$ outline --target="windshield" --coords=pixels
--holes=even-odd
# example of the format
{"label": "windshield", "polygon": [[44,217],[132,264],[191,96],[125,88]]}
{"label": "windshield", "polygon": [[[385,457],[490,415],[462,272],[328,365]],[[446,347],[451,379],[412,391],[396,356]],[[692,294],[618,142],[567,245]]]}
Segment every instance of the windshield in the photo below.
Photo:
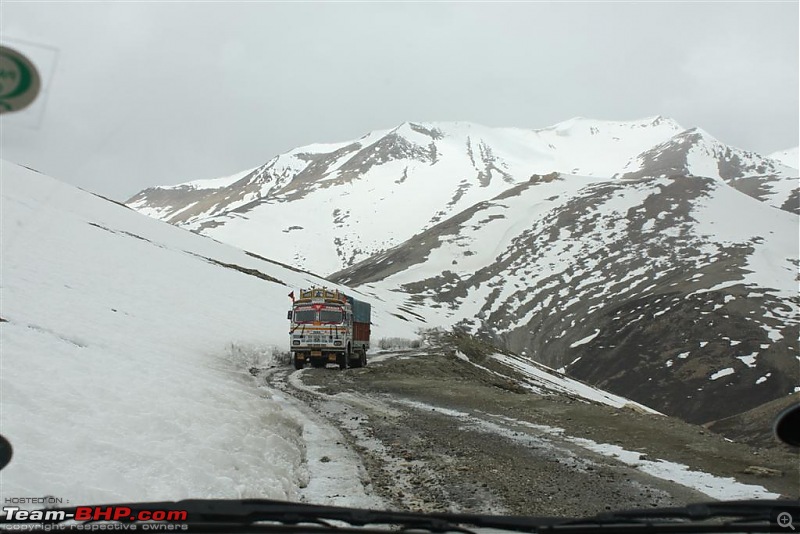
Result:
{"label": "windshield", "polygon": [[341,323],[344,319],[344,315],[341,308],[324,308],[320,310],[319,320],[323,323]]}
{"label": "windshield", "polygon": [[800,161],[799,2],[723,2],[2,2],[0,27],[0,432],[15,450],[0,482],[0,508],[187,499],[262,499],[402,511],[578,517],[627,508],[655,509],[713,500],[798,498],[797,452],[775,441],[771,424],[778,413],[800,400]]}
{"label": "windshield", "polygon": [[316,310],[309,308],[307,309],[296,309],[294,313],[294,321],[298,323],[308,323],[312,322],[316,320]]}

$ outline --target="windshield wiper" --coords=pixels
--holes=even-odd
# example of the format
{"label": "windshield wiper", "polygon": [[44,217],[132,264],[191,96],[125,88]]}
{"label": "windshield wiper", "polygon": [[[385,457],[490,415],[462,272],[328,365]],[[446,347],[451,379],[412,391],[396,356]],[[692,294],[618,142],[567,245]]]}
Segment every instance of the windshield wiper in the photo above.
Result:
{"label": "windshield wiper", "polygon": [[687,532],[721,532],[725,531],[768,532],[783,531],[790,532],[788,524],[779,524],[778,516],[787,512],[790,518],[800,519],[800,501],[782,500],[742,500],[701,503],[678,507],[626,510],[603,513],[590,517],[562,522],[556,528],[539,530],[539,532],[571,532],[570,527],[581,527],[611,525],[618,525],[626,532]]}
{"label": "windshield wiper", "polygon": [[769,520],[773,510],[780,508],[797,508],[800,504],[782,500],[751,500],[747,501],[714,502],[695,504],[679,507],[626,510],[599,514],[589,519],[601,522],[625,520],[636,521],[646,519],[674,519],[678,518],[694,520],[703,520],[722,517],[732,517],[744,520]]}
{"label": "windshield wiper", "polygon": [[[129,508],[134,517],[141,511],[164,510],[186,510],[186,521],[180,522],[188,526],[190,532],[259,532],[292,531],[317,532],[334,530],[341,533],[356,532],[386,532],[385,528],[360,528],[368,525],[397,527],[430,532],[474,532],[465,527],[498,529],[525,532],[552,533],[571,533],[608,531],[609,525],[615,525],[614,532],[642,533],[695,532],[768,532],[777,530],[776,516],[779,511],[787,511],[795,518],[800,518],[800,501],[782,501],[776,500],[713,502],[672,508],[631,510],[605,513],[585,518],[502,516],[476,514],[396,512],[267,500],[214,500],[193,499],[180,501],[104,504],[101,508],[122,507]],[[77,508],[58,508],[52,509],[74,514]],[[0,516],[0,527],[10,523],[4,516]],[[727,522],[707,522],[727,517]],[[331,522],[344,523],[348,527]]]}

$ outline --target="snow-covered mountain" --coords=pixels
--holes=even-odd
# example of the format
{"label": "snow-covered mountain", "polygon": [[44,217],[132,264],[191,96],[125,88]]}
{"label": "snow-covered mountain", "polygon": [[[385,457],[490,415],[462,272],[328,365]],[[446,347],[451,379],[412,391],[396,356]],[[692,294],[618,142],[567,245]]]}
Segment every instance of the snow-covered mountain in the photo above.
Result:
{"label": "snow-covered mountain", "polygon": [[395,302],[405,300],[404,309],[425,317],[428,323],[460,328],[482,335],[518,353],[669,414],[702,423],[743,411],[800,389],[797,343],[800,307],[797,290],[798,256],[798,221],[796,215],[773,208],[714,178],[675,175],[661,178],[605,179],[552,174],[534,177],[487,202],[479,203],[392,249],[333,275],[332,279]]}
{"label": "snow-covered mountain", "polygon": [[543,130],[489,128],[469,123],[405,123],[391,130],[373,132],[358,140],[328,145],[310,145],[282,154],[255,170],[225,179],[146,189],[129,200],[127,204],[143,213],[177,224],[253,252],[272,254],[274,259],[324,274],[334,272],[389,248],[476,203],[489,199],[515,184],[525,182],[531,175],[554,172],[607,177],[621,172],[630,160],[684,130],[672,120],[659,117],[623,123],[576,118]]}
{"label": "snow-covered mountain", "polygon": [[360,139],[341,143],[308,145],[278,156],[260,167],[224,178],[146,189],[126,202],[140,212],[277,260],[325,275],[380,253],[480,201],[489,200],[512,185],[523,183],[534,174],[558,173],[593,177],[625,177],[685,173],[721,179],[771,205],[799,213],[797,171],[766,157],[725,146],[698,129],[686,130],[671,119],[658,117],[618,123],[577,118],[543,129],[489,128],[469,123],[405,123],[393,129],[369,133]]}
{"label": "snow-covered mountain", "polygon": [[788,167],[779,160],[724,145],[699,128],[695,128],[678,133],[668,140],[641,154],[626,165],[621,175],[624,179],[647,176],[691,175],[716,178],[725,182],[744,193],[765,202],[770,205],[800,215],[800,185],[797,168]]}
{"label": "snow-covered mountain", "polygon": [[224,179],[148,189],[127,201],[134,209],[249,250],[322,273],[334,273],[331,279],[354,286],[431,326],[457,326],[486,336],[507,348],[663,411],[699,423],[735,414],[793,391],[800,383],[797,371],[798,305],[798,170],[775,159],[727,146],[698,128],[686,129],[669,119],[657,117],[637,121],[615,122],[576,118],[542,130],[488,128],[468,123],[408,123],[345,143],[306,146],[276,157],[259,168]]}

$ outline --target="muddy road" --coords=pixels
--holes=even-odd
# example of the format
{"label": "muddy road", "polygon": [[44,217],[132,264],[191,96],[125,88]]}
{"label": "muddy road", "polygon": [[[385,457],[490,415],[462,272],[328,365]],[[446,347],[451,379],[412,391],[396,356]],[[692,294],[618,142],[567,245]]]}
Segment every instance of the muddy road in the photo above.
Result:
{"label": "muddy road", "polygon": [[[372,355],[367,368],[346,370],[273,368],[258,379],[302,403],[340,430],[344,445],[357,453],[364,468],[361,479],[366,492],[381,498],[390,507],[398,510],[581,516],[619,509],[678,505],[709,500],[774,496],[799,497],[798,454],[783,448],[758,449],[735,443],[701,428],[672,418],[583,401],[570,395],[537,395],[519,387],[514,376],[503,377],[440,348]],[[332,459],[324,455],[307,459],[309,468]]]}

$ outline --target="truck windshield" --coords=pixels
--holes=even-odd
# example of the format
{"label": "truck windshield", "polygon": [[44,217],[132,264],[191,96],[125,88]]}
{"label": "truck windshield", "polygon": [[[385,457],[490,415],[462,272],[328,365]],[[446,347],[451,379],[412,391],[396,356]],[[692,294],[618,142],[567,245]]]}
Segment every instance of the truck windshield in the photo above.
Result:
{"label": "truck windshield", "polygon": [[326,309],[322,309],[320,312],[320,322],[327,323],[341,323],[343,319],[343,315],[341,309],[335,308],[330,308]]}
{"label": "truck windshield", "polygon": [[307,323],[315,321],[316,317],[316,310],[308,308],[310,309],[305,309],[295,310],[294,317],[294,321],[297,323]]}

